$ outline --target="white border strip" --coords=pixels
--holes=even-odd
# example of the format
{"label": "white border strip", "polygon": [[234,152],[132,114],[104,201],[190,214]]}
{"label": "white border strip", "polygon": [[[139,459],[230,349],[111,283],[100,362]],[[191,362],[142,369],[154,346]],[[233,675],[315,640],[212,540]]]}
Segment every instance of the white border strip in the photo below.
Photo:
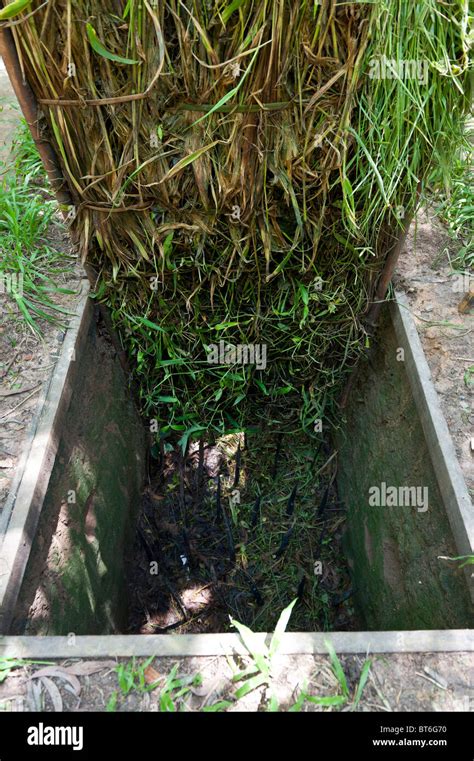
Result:
{"label": "white border strip", "polygon": [[[239,634],[225,634],[76,636],[72,634],[65,637],[42,637],[12,636],[0,637],[0,658],[58,659],[81,658],[142,657],[153,655],[157,657],[225,656],[235,654],[247,654]],[[279,652],[283,655],[310,654],[327,654],[326,641],[330,641],[338,653],[474,652],[474,630],[458,630],[407,631],[287,633],[283,635]],[[272,635],[265,633],[255,634],[257,641],[268,643]]]}

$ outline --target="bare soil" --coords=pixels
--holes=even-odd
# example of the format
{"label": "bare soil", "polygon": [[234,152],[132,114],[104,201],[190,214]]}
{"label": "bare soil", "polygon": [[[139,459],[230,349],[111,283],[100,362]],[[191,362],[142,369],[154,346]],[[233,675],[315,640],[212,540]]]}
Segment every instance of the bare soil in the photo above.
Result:
{"label": "bare soil", "polygon": [[[127,666],[127,660],[90,661],[84,660],[52,661],[51,666],[33,665],[13,670],[0,687],[0,711],[34,711],[57,712],[106,711],[108,707],[120,712],[159,711],[161,691],[172,668],[177,665],[176,677],[201,675],[202,683],[191,688],[190,692],[175,702],[176,710],[200,711],[221,701],[228,701],[227,712],[266,711],[268,706],[268,690],[264,687],[258,688],[239,700],[235,700],[235,692],[240,683],[232,682],[232,676],[250,662],[247,658],[194,657],[177,659],[154,659],[144,671],[147,687],[155,683],[155,688],[145,692],[133,688],[126,696],[120,688],[116,669],[118,665]],[[371,666],[368,679],[359,704],[354,704],[354,697],[366,657],[362,655],[340,656],[350,691],[350,699],[345,706],[327,708],[306,702],[302,708],[303,712],[339,711],[380,712],[474,711],[474,655],[470,653],[442,654],[425,653],[370,656]],[[327,656],[277,656],[272,687],[278,699],[281,712],[293,706],[302,690],[313,696],[333,696],[341,692]],[[137,658],[133,665],[135,672],[147,659]]]}

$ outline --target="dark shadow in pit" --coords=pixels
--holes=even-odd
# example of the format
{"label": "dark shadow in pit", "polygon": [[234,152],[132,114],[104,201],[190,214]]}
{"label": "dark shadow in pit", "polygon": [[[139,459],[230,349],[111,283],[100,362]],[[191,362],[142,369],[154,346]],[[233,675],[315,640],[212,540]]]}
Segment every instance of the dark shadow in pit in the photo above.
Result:
{"label": "dark shadow in pit", "polygon": [[357,629],[351,598],[352,590],[349,573],[341,547],[344,528],[344,506],[338,503],[335,485],[335,459],[328,446],[307,438],[296,443],[293,436],[253,435],[228,436],[223,443],[195,443],[184,456],[178,446],[167,452],[162,446],[160,458],[152,463],[149,484],[144,493],[134,544],[126,565],[129,600],[129,633],[190,633],[231,631],[230,616],[256,630],[273,630],[282,610],[298,597],[289,628],[295,630]]}

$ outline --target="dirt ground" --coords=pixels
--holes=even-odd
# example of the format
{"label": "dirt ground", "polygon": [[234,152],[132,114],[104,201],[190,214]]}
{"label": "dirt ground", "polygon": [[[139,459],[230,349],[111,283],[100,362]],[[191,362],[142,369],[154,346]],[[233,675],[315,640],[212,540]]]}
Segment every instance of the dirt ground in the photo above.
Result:
{"label": "dirt ground", "polygon": [[[176,666],[175,678],[191,682],[187,693],[177,698],[178,689],[170,692],[175,710],[201,712],[227,700],[226,712],[251,712],[268,710],[269,689],[261,686],[238,700],[234,696],[241,683],[232,682],[233,674],[245,665],[241,658],[215,658],[154,659],[143,672],[145,690],[133,687],[126,695],[119,683],[117,668],[127,666],[128,661],[71,661],[55,662],[51,665],[33,665],[13,670],[0,685],[0,711],[63,711],[67,712],[94,711],[163,711],[162,695],[166,692],[166,678]],[[372,656],[369,674],[360,702],[354,703],[354,697],[366,657],[362,656],[341,656],[340,660],[346,676],[350,695],[349,700],[341,707],[327,707],[308,702],[303,703],[302,711],[341,711],[378,712],[474,711],[474,655],[469,653],[447,654],[425,654],[385,655]],[[326,656],[280,656],[275,660],[272,690],[278,700],[280,711],[288,711],[295,703],[302,690],[311,696],[326,697],[341,694],[341,689]],[[146,663],[146,659],[136,659],[133,668],[136,675],[135,683],[139,685],[138,670]],[[200,683],[191,679],[200,674]]]}
{"label": "dirt ground", "polygon": [[[23,453],[36,425],[43,398],[57,363],[67,327],[72,317],[81,292],[81,281],[84,275],[74,260],[70,275],[58,277],[57,284],[72,291],[76,294],[53,299],[56,303],[66,309],[68,314],[62,315],[57,325],[42,320],[38,322],[42,331],[42,336],[34,334],[21,319],[16,308],[9,299],[1,299],[0,305],[0,517],[4,507]],[[48,243],[61,251],[69,251],[67,235],[58,231],[52,232]]]}
{"label": "dirt ground", "polygon": [[[415,320],[432,376],[470,494],[474,496],[474,449],[471,443],[474,432],[474,384],[468,370],[474,363],[473,333],[474,315],[459,313],[458,306],[464,294],[460,276],[453,273],[448,259],[455,251],[455,245],[432,211],[423,209],[411,227],[405,248],[399,261],[394,287],[406,293],[412,314]],[[471,276],[471,288],[474,280]]]}

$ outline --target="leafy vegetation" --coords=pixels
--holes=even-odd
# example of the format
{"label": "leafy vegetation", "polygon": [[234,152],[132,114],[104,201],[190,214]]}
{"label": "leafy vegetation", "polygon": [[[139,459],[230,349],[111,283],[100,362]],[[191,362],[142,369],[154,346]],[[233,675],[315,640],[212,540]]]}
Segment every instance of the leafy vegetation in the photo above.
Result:
{"label": "leafy vegetation", "polygon": [[188,695],[192,687],[199,686],[202,682],[202,677],[198,674],[187,676],[177,676],[178,664],[175,664],[166,678],[163,686],[160,691],[159,703],[161,712],[176,712],[178,709],[179,701],[187,695]]}
{"label": "leafy vegetation", "polygon": [[0,184],[0,279],[2,286],[2,294],[12,304],[12,315],[15,307],[29,328],[37,334],[41,334],[41,320],[58,324],[67,311],[56,303],[54,296],[58,294],[68,294],[73,292],[58,285],[58,280],[67,272],[71,259],[51,245],[49,234],[57,223],[57,203],[46,190],[46,176],[28,128],[23,119],[20,132],[13,145],[12,161],[5,168]]}
{"label": "leafy vegetation", "polygon": [[[78,212],[72,227],[83,255],[97,271],[97,296],[108,303],[133,360],[144,412],[159,423],[159,436],[188,437],[203,428],[220,433],[244,427],[257,418],[290,431],[302,427],[311,432],[316,418],[337,418],[335,399],[368,338],[364,321],[386,254],[416,204],[417,192],[433,165],[448,167],[458,124],[469,104],[467,4],[456,0],[441,5],[433,0],[413,4],[400,0],[358,4],[308,0],[289,2],[190,3],[171,0],[156,5],[140,0],[118,1],[111,10],[85,0],[67,6],[44,7],[36,0],[26,7],[36,12],[16,29],[18,51],[28,79],[38,97]],[[208,362],[209,347],[222,341],[227,345],[267,345],[268,367]],[[374,64],[390,61],[390,76],[373,76]],[[402,69],[408,61],[419,67],[407,78]]]}
{"label": "leafy vegetation", "polygon": [[447,227],[453,240],[457,243],[457,250],[450,260],[453,269],[472,273],[474,265],[474,179],[473,156],[474,152],[472,143],[467,139],[474,134],[471,129],[471,135],[467,132],[466,140],[456,156],[449,184],[443,195],[443,199],[438,205],[438,214]]}
{"label": "leafy vegetation", "polygon": [[[272,682],[274,678],[275,660],[281,648],[282,638],[297,600],[294,600],[281,614],[274,632],[269,646],[256,634],[247,627],[232,619],[232,624],[237,629],[252,660],[248,667],[234,675],[233,682],[244,682],[235,693],[235,698],[239,700],[257,688],[264,686],[269,690],[268,710],[272,712],[279,709],[278,700],[272,687]],[[325,643],[330,657],[332,671],[338,682],[341,694],[326,696],[315,696],[308,693],[305,686],[301,691],[297,700],[288,710],[293,713],[301,711],[305,703],[311,703],[323,707],[341,707],[349,703],[352,711],[358,707],[370,672],[371,660],[367,658],[362,667],[359,681],[352,697],[344,670],[332,644],[328,639]]]}
{"label": "leafy vegetation", "polygon": [[[161,712],[175,712],[179,710],[185,710],[185,703],[183,699],[188,695],[192,688],[200,685],[202,681],[201,675],[178,676],[178,664],[174,665],[166,676],[162,678],[158,675],[150,680],[147,676],[147,672],[154,659],[153,655],[141,663],[135,658],[124,664],[119,664],[116,669],[120,689],[123,697],[125,697],[134,691],[140,693],[151,692],[159,688],[159,706]],[[107,705],[107,710],[111,712],[115,711],[118,705],[118,694],[114,691]],[[215,712],[220,710],[221,706],[217,704],[214,708]]]}
{"label": "leafy vegetation", "polygon": [[289,712],[300,712],[306,702],[323,707],[337,707],[341,708],[348,704],[351,710],[356,710],[361,700],[367,681],[369,675],[372,662],[370,659],[366,659],[362,667],[358,683],[352,697],[344,670],[332,644],[326,640],[326,646],[330,655],[332,670],[339,684],[341,694],[330,696],[316,696],[308,694],[305,687],[300,693],[296,702],[289,708]]}
{"label": "leafy vegetation", "polygon": [[55,665],[50,661],[45,661],[11,658],[0,658],[0,684],[7,679],[13,670],[23,668],[30,665]]}
{"label": "leafy vegetation", "polygon": [[128,695],[131,691],[146,692],[153,690],[157,685],[154,683],[150,684],[146,682],[145,674],[146,670],[154,659],[152,655],[145,662],[141,663],[134,658],[127,663],[118,665],[116,669],[118,677],[119,686],[124,696]]}
{"label": "leafy vegetation", "polygon": [[7,169],[13,172],[18,181],[22,181],[29,186],[33,182],[44,194],[48,194],[48,182],[47,175],[40,156],[25,118],[21,118],[18,130],[12,145],[12,153],[10,165]]}
{"label": "leafy vegetation", "polygon": [[253,633],[249,628],[235,620],[231,618],[231,623],[238,631],[244,644],[252,658],[251,664],[245,669],[234,675],[233,681],[236,682],[244,680],[242,686],[236,691],[235,696],[237,701],[255,689],[264,685],[270,690],[269,711],[278,711],[278,701],[272,690],[272,685],[274,662],[281,646],[281,638],[287,627],[296,599],[281,613],[268,648],[260,635]]}
{"label": "leafy vegetation", "polygon": [[[269,693],[267,707],[271,712],[280,709],[273,688],[276,660],[281,652],[282,639],[296,603],[295,599],[280,615],[269,645],[265,644],[263,638],[236,620],[232,620],[232,624],[238,631],[251,659],[248,667],[233,674],[232,683],[242,683],[235,692],[211,704],[202,706],[203,712],[218,712],[226,710],[255,689],[265,687]],[[180,675],[178,662],[166,674],[160,675],[153,667],[154,655],[144,660],[133,657],[129,662],[117,664],[116,670],[119,690],[111,693],[106,705],[106,711],[115,712],[119,706],[119,695],[125,698],[134,692],[143,693],[159,690],[159,708],[163,713],[188,710],[186,700],[192,690],[202,685],[201,674]],[[331,643],[326,641],[332,670],[338,682],[341,695],[321,697],[310,695],[304,688],[300,693],[296,702],[289,710],[300,711],[306,701],[323,707],[340,707],[348,703],[353,710],[358,706],[366,684],[371,664],[369,658],[363,663],[358,684],[352,696],[343,667]],[[0,683],[6,680],[13,670],[32,665],[55,665],[50,661],[9,658],[1,658],[0,663]]]}

